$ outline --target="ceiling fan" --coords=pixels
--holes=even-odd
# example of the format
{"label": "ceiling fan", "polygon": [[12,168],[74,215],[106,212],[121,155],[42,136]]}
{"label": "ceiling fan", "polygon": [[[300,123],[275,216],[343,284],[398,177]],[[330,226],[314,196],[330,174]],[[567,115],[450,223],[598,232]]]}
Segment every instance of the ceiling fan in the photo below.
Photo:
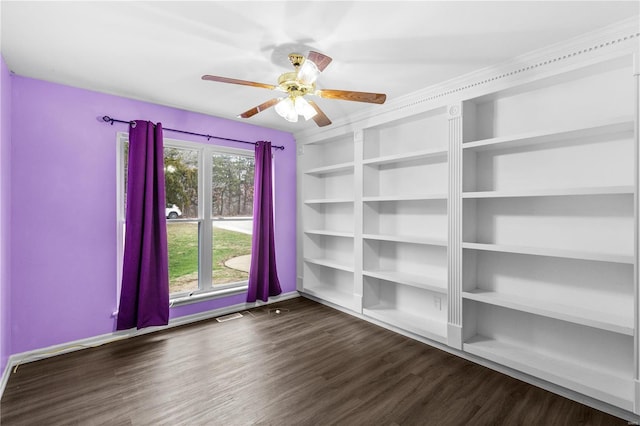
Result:
{"label": "ceiling fan", "polygon": [[248,118],[273,106],[278,114],[290,122],[297,122],[299,114],[303,116],[306,120],[313,119],[317,125],[321,127],[332,123],[315,102],[305,99],[305,95],[316,95],[323,98],[382,104],[386,101],[386,94],[340,90],[316,89],[316,80],[321,72],[327,67],[332,60],[330,57],[314,51],[310,51],[305,59],[303,55],[296,53],[292,53],[287,56],[294,67],[295,71],[283,73],[278,77],[278,85],[274,85],[210,75],[203,75],[201,79],[256,87],[284,92],[288,96],[274,98],[244,112],[237,117]]}

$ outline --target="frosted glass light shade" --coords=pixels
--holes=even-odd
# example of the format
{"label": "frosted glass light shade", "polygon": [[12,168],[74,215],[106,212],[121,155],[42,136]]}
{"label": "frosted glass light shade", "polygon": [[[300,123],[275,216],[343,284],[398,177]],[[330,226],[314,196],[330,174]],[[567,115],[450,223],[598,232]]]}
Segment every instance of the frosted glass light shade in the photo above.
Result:
{"label": "frosted glass light shade", "polygon": [[288,121],[293,122],[298,122],[298,114],[294,104],[294,100],[290,97],[282,99],[279,103],[275,105],[275,109],[277,113]]}
{"label": "frosted glass light shade", "polygon": [[306,84],[311,84],[315,82],[320,72],[315,63],[309,60],[305,60],[298,72],[298,80]]}
{"label": "frosted glass light shade", "polygon": [[297,114],[304,116],[305,120],[308,120],[316,115],[317,111],[302,97],[296,97],[295,100],[295,109]]}

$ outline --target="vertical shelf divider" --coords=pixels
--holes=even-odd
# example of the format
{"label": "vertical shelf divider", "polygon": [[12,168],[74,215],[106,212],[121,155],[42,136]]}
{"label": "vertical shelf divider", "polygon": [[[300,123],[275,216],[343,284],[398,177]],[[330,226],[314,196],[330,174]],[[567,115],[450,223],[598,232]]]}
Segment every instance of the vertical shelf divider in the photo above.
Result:
{"label": "vertical shelf divider", "polygon": [[447,117],[449,130],[448,135],[448,147],[449,155],[448,159],[449,179],[448,198],[447,202],[448,224],[448,322],[447,329],[448,345],[462,351],[462,236],[462,133],[462,102],[447,106]]}
{"label": "vertical shelf divider", "polygon": [[[303,245],[303,232],[307,219],[303,213],[304,206],[304,202],[296,202],[296,242],[297,252],[296,261],[296,290],[303,293],[304,287],[303,275],[304,267],[303,258],[305,254],[301,254]],[[296,142],[296,149],[297,153],[296,162],[296,192],[297,200],[304,200],[304,187],[303,178],[304,174],[303,161],[302,157],[305,151],[305,147],[303,144]]]}
{"label": "vertical shelf divider", "polygon": [[635,255],[634,266],[634,308],[635,322],[634,345],[634,380],[635,386],[634,413],[640,414],[640,338],[639,334],[640,326],[640,261],[637,256],[640,251],[640,196],[639,192],[640,188],[640,117],[640,53],[636,52],[633,56],[633,72],[636,95],[634,105],[635,113],[634,128],[635,149],[634,192],[634,251]]}
{"label": "vertical shelf divider", "polygon": [[364,188],[363,171],[364,133],[362,129],[354,130],[353,139],[354,137],[354,219],[353,223],[354,229],[354,296],[355,310],[362,315],[364,294],[363,285],[363,240],[362,242],[364,216],[363,215],[363,206],[362,201]]}

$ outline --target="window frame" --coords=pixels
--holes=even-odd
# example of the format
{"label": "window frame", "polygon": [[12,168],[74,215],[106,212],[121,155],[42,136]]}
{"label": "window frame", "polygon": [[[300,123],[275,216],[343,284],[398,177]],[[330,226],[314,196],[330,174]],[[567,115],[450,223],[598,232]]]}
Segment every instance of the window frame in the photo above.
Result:
{"label": "window frame", "polygon": [[[247,292],[248,280],[244,280],[225,284],[213,285],[213,224],[215,220],[212,214],[212,179],[213,155],[218,154],[228,154],[255,158],[255,152],[250,149],[245,149],[166,138],[164,138],[164,148],[188,149],[197,151],[198,161],[198,218],[167,219],[167,223],[182,222],[194,222],[198,224],[198,289],[179,292],[170,293],[170,306],[175,306]],[[117,210],[117,295],[118,304],[120,299],[124,250],[124,237],[126,220],[124,206],[125,183],[124,168],[124,146],[129,140],[129,132],[117,132],[116,172],[117,194],[116,206]]]}

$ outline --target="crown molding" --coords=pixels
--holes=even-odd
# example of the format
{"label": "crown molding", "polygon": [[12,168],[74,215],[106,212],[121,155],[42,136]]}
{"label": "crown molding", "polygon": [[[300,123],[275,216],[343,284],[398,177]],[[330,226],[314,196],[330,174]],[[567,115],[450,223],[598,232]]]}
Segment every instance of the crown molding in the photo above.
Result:
{"label": "crown molding", "polygon": [[303,143],[310,143],[330,138],[443,106],[450,102],[457,102],[554,75],[569,70],[627,55],[637,52],[640,45],[640,14],[588,33],[520,55],[502,63],[479,69],[455,78],[424,88],[394,99],[384,105],[370,108],[364,111],[336,120],[330,128],[306,129],[294,134],[295,139]]}

